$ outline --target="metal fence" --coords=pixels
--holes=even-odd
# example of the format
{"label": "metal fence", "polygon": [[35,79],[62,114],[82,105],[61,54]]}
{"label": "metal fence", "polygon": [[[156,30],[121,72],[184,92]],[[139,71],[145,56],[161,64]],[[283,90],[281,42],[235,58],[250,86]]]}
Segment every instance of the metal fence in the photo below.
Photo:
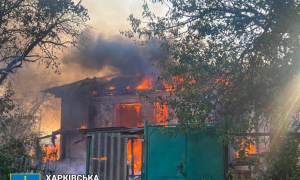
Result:
{"label": "metal fence", "polygon": [[125,180],[128,176],[127,177],[128,172],[127,163],[127,150],[126,152],[127,144],[127,140],[124,136],[123,138],[120,133],[101,133],[95,132],[92,136],[91,145],[90,174],[94,174],[99,176],[99,179],[112,180]]}
{"label": "metal fence", "polygon": [[12,163],[16,167],[17,171],[14,173],[40,173],[41,175],[41,180],[46,180],[46,175],[53,174],[55,174],[56,166],[56,162],[52,161],[46,161],[45,163],[41,162],[37,163],[33,163],[31,158],[23,158],[25,157],[18,158],[16,157]]}

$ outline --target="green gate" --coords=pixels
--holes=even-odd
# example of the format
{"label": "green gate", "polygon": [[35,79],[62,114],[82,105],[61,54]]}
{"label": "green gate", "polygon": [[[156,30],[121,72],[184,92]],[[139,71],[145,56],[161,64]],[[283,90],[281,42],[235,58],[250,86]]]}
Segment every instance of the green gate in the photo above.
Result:
{"label": "green gate", "polygon": [[[218,140],[220,134],[212,133],[208,133],[215,130],[217,126],[208,126],[206,132],[202,131],[197,132],[188,136],[178,135],[172,138],[168,135],[163,135],[158,126],[149,126],[145,123],[145,142],[144,176],[143,180],[220,180],[224,179],[224,149],[222,145]],[[172,128],[171,126],[166,128]]]}

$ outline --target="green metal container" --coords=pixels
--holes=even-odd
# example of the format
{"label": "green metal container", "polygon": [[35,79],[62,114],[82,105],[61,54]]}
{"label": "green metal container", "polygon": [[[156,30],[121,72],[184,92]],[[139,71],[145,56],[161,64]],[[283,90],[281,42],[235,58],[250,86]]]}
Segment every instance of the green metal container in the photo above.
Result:
{"label": "green metal container", "polygon": [[[175,137],[171,138],[169,134],[163,134],[160,129],[160,126],[149,126],[145,121],[144,139],[145,137],[144,148],[144,160],[143,164],[144,166],[142,175],[144,180],[217,180],[221,180],[225,178],[224,149],[222,145],[218,140],[220,134],[214,133],[206,133],[203,131],[196,132],[188,136],[184,136],[179,134]],[[207,131],[215,131],[217,127],[215,126],[208,126]],[[168,128],[175,128],[173,127],[165,127]]]}

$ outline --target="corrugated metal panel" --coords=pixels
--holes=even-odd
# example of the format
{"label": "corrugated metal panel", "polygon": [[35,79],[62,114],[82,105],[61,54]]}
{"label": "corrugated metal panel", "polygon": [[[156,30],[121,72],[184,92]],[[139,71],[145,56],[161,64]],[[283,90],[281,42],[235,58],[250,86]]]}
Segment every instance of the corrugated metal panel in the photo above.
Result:
{"label": "corrugated metal panel", "polygon": [[[91,149],[90,174],[97,174],[99,177],[99,179],[106,180],[126,180],[127,176],[127,138],[123,137],[118,133],[103,133],[95,132],[92,136]],[[106,156],[106,160],[97,160],[93,158],[105,158]]]}

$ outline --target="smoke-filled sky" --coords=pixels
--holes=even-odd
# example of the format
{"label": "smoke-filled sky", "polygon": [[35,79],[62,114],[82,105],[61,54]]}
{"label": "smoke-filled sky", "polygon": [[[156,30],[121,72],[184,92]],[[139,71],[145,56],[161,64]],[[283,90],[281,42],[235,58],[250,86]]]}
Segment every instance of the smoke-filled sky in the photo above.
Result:
{"label": "smoke-filled sky", "polygon": [[[142,11],[143,0],[83,0],[82,3],[88,10],[91,19],[88,23],[92,28],[91,34],[94,45],[90,45],[81,51],[71,48],[65,50],[59,55],[60,61],[60,74],[56,74],[50,69],[43,70],[44,66],[40,66],[36,63],[28,64],[18,71],[18,73],[10,76],[10,77],[18,99],[26,99],[27,97],[23,90],[25,86],[29,86],[33,93],[40,92],[40,87],[45,83],[49,83],[59,85],[70,83],[89,77],[91,78],[104,76],[118,73],[122,73],[130,75],[143,72],[148,74],[157,70],[151,66],[153,61],[158,60],[163,54],[157,48],[157,42],[151,42],[148,46],[142,47],[134,44],[133,40],[120,35],[120,30],[125,30],[130,29],[130,25],[127,19],[131,13],[137,17],[141,17]],[[49,133],[60,128],[60,117],[54,118],[51,114],[46,112],[42,121],[42,130]],[[166,9],[159,4],[149,6],[155,14],[163,15]],[[61,112],[57,110],[57,116]],[[38,76],[40,78],[32,78]],[[57,98],[57,102],[61,101]]]}
{"label": "smoke-filled sky", "polygon": [[75,50],[70,53],[62,55],[61,61],[65,66],[72,67],[76,66],[76,68],[80,67],[81,71],[88,71],[93,72],[97,75],[97,72],[110,73],[120,73],[126,75],[133,75],[150,74],[153,72],[157,72],[158,70],[152,66],[153,62],[156,62],[164,56],[163,52],[159,50],[159,45],[157,41],[151,41],[145,46],[140,46],[133,43],[131,39],[126,39],[128,38],[118,35],[120,36],[111,36],[108,40],[101,36],[99,36],[94,44],[81,50],[82,51]]}
{"label": "smoke-filled sky", "polygon": [[[125,30],[130,29],[130,25],[127,19],[131,13],[132,14],[137,17],[141,17],[143,9],[142,10],[143,0],[112,0],[108,1],[102,0],[85,0],[81,3],[88,9],[91,20],[87,23],[93,28],[92,33],[94,46],[89,46],[81,52],[76,49],[69,49],[60,55],[61,65],[60,70],[61,74],[56,77],[62,83],[60,84],[69,83],[89,77],[99,77],[119,73],[125,73],[134,74],[143,67],[147,74],[151,71],[155,71],[155,69],[151,68],[152,62],[160,58],[162,54],[157,48],[157,43],[153,42],[144,48],[134,44],[133,40],[120,35],[120,30]],[[165,8],[159,4],[151,5],[150,6],[154,13],[163,15],[165,11]]]}

